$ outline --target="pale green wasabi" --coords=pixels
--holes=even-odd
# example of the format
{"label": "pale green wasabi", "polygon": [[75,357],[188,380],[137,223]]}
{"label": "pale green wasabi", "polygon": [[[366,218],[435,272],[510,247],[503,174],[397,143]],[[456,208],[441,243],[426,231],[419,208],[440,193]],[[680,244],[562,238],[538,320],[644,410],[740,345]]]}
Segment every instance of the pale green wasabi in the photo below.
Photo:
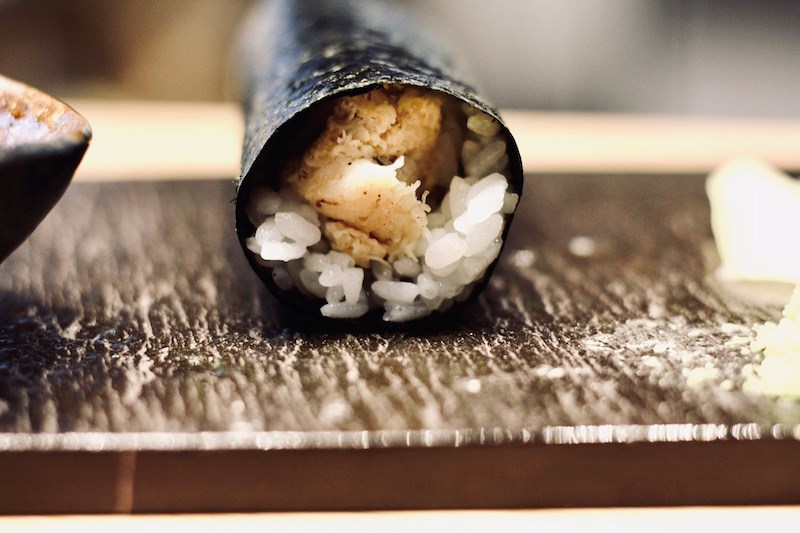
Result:
{"label": "pale green wasabi", "polygon": [[751,351],[764,353],[760,364],[754,365],[750,374],[744,384],[744,390],[749,393],[800,399],[800,283],[795,288],[791,299],[784,309],[779,323],[769,322],[754,328],[755,337],[750,346]]}

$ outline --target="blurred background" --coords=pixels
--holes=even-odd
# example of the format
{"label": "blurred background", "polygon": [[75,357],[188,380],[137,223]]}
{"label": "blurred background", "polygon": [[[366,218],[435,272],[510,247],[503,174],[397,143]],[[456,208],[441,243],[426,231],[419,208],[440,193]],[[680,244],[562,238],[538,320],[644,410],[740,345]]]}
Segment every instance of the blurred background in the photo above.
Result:
{"label": "blurred background", "polygon": [[[717,116],[800,118],[800,101],[795,92],[800,83],[800,2],[788,0],[755,1],[725,0],[397,0],[412,3],[461,45],[473,64],[488,97],[500,107],[549,110],[685,114]],[[38,87],[60,97],[164,100],[229,101],[236,95],[229,74],[231,45],[250,0],[0,0],[0,73]]]}

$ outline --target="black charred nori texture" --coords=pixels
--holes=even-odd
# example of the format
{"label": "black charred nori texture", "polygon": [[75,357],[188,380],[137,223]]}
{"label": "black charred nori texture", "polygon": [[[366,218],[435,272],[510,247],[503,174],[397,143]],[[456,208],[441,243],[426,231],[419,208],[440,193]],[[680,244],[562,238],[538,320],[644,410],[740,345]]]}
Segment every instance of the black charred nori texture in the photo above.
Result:
{"label": "black charred nori texture", "polygon": [[[236,230],[244,252],[253,269],[272,292],[292,310],[304,315],[324,319],[319,313],[320,301],[308,299],[296,291],[283,291],[274,284],[270,269],[258,263],[244,243],[255,231],[245,212],[252,188],[264,184],[275,184],[288,157],[300,155],[307,146],[297,146],[301,130],[307,126],[309,110],[334,98],[364,92],[388,84],[422,87],[449,95],[489,115],[499,122],[507,139],[508,169],[511,190],[521,195],[523,182],[522,163],[516,143],[495,108],[479,96],[455,61],[456,54],[445,53],[443,43],[434,41],[430,33],[426,34],[403,2],[375,0],[278,0],[259,2],[244,20],[239,51],[239,72],[246,125],[240,176],[236,184]],[[381,321],[382,309],[355,320],[331,319],[339,322],[370,325]],[[493,264],[467,301],[452,308],[456,309],[473,300],[484,287],[493,269]],[[508,215],[503,237],[505,243],[512,216]]]}

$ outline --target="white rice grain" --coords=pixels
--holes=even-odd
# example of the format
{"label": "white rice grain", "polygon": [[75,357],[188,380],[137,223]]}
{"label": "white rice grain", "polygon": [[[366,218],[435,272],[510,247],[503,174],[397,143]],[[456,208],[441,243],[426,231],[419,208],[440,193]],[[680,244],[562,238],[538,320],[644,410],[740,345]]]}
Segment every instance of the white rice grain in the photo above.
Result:
{"label": "white rice grain", "polygon": [[466,167],[469,161],[470,163],[480,152],[482,147],[480,143],[472,140],[467,140],[462,144],[460,156],[461,155],[462,164]]}
{"label": "white rice grain", "polygon": [[[414,255],[420,258],[424,257],[424,255],[430,244],[430,232],[426,228],[414,247]],[[436,229],[441,229],[440,227]]]}
{"label": "white rice grain", "polygon": [[335,264],[343,268],[347,268],[355,266],[355,260],[348,255],[337,251],[331,250],[327,255],[331,263]]}
{"label": "white rice grain", "polygon": [[464,260],[459,267],[457,280],[459,284],[466,285],[475,281],[482,275],[485,270],[485,266],[481,257],[469,257]]}
{"label": "white rice grain", "polygon": [[304,286],[300,275],[303,269],[303,261],[290,261],[285,263],[285,267],[288,271],[290,275],[294,285],[302,292],[307,293],[307,292]]}
{"label": "white rice grain", "polygon": [[368,312],[368,304],[365,302],[360,302],[355,304],[351,304],[343,302],[337,303],[327,303],[320,308],[320,311],[323,316],[333,318],[357,318],[362,316]]}
{"label": "white rice grain", "polygon": [[370,266],[373,277],[377,280],[390,280],[393,278],[392,269],[389,265],[383,262],[379,261],[372,261]]}
{"label": "white rice grain", "polygon": [[345,295],[344,290],[341,286],[337,285],[338,286],[329,287],[326,292],[325,296],[326,300],[329,304],[338,303],[343,300]]}
{"label": "white rice grain", "polygon": [[425,263],[433,269],[442,269],[453,264],[462,258],[466,250],[467,244],[465,240],[460,236],[454,233],[449,233],[434,241],[432,241],[425,253]]}
{"label": "white rice grain", "polygon": [[517,204],[519,200],[519,195],[515,193],[509,193],[507,192],[504,197],[503,205],[501,211],[504,214],[510,214],[514,212],[516,208]]}
{"label": "white rice grain", "polygon": [[453,225],[456,230],[465,234],[470,231],[470,227],[485,220],[502,209],[504,201],[505,192],[508,186],[506,178],[499,174],[493,174],[480,181],[470,188],[466,199],[467,203],[465,212],[454,220]]}
{"label": "white rice grain", "polygon": [[256,228],[255,237],[256,241],[263,245],[265,242],[279,242],[283,240],[283,236],[276,226],[275,217],[270,217]]}
{"label": "white rice grain", "polygon": [[429,300],[435,298],[438,294],[438,289],[439,285],[431,275],[427,273],[421,273],[417,278],[417,284],[420,295],[425,299]]}
{"label": "white rice grain", "polygon": [[423,302],[427,308],[431,310],[435,310],[439,309],[442,304],[445,300],[443,296],[436,296],[438,297],[427,299],[429,298],[423,298]]}
{"label": "white rice grain", "polygon": [[400,281],[375,281],[371,287],[374,293],[383,299],[389,301],[393,301],[403,303],[412,303],[419,293],[419,288],[415,283]]}
{"label": "white rice grain", "polygon": [[294,212],[280,212],[275,215],[275,225],[278,231],[284,236],[306,247],[314,244],[321,239],[321,232],[319,228],[299,214]]}
{"label": "white rice grain", "polygon": [[450,186],[449,191],[445,198],[446,208],[443,212],[450,218],[456,218],[462,214],[466,209],[467,203],[467,197],[470,187],[463,178],[456,176],[452,179]]}
{"label": "white rice grain", "polygon": [[449,276],[440,280],[439,285],[439,294],[446,299],[450,299],[454,297],[459,293],[463,286],[454,276]]}
{"label": "white rice grain", "polygon": [[325,287],[331,287],[343,284],[342,283],[344,270],[339,264],[332,264],[327,266],[321,273],[319,279],[320,284]]}
{"label": "white rice grain", "polygon": [[490,245],[483,253],[474,257],[479,257],[485,269],[499,256],[502,246],[502,242],[499,240],[494,240]]}
{"label": "white rice grain", "polygon": [[358,302],[360,296],[364,278],[364,270],[357,267],[345,269],[343,276],[342,285],[346,302],[350,304],[354,304]]}
{"label": "white rice grain", "polygon": [[308,270],[319,273],[323,271],[330,263],[329,259],[323,254],[317,253],[309,253],[304,259],[304,267]]}
{"label": "white rice grain", "polygon": [[487,175],[497,172],[502,173],[507,169],[509,161],[508,153],[504,153],[499,160],[495,162],[495,164],[490,166],[486,170]]}
{"label": "white rice grain", "polygon": [[273,215],[278,212],[281,206],[282,200],[279,194],[273,190],[267,187],[260,187],[253,191],[251,201],[256,211],[264,215]]}
{"label": "white rice grain", "polygon": [[[508,186],[508,183],[505,177],[501,174],[497,173],[493,173],[475,183],[470,189],[467,196],[467,202],[469,203],[477,197],[487,192],[485,191],[493,191],[494,196],[498,195],[498,190],[503,191],[504,194]],[[502,201],[496,201],[494,205],[496,206],[496,210],[500,209],[502,205]],[[502,200],[503,195],[499,195]]]}
{"label": "white rice grain", "polygon": [[427,271],[433,275],[438,278],[446,278],[456,272],[460,266],[463,257],[460,257],[458,260],[444,267],[440,268],[434,268],[427,266]]}
{"label": "white rice grain", "polygon": [[472,227],[472,231],[466,236],[466,249],[464,253],[465,257],[471,257],[484,251],[496,239],[500,236],[503,226],[503,218],[500,214],[494,213],[482,223]]}
{"label": "white rice grain", "polygon": [[260,254],[262,259],[280,261],[290,261],[294,259],[298,259],[304,256],[306,252],[306,248],[299,244],[279,242],[269,242],[263,244]]}
{"label": "white rice grain", "polygon": [[394,322],[404,322],[421,318],[430,314],[430,309],[422,302],[413,303],[413,304],[391,301],[387,301],[385,305],[386,311],[383,316],[383,320]]}
{"label": "white rice grain", "polygon": [[506,143],[501,140],[496,140],[489,143],[477,154],[471,159],[465,162],[465,170],[468,176],[480,177],[488,175],[490,170],[499,161],[506,152]]}
{"label": "white rice grain", "polygon": [[479,113],[469,117],[466,124],[468,129],[484,137],[491,137],[496,135],[500,129],[500,124],[490,117],[490,116],[483,113]]}
{"label": "white rice grain", "polygon": [[421,271],[421,266],[417,260],[406,257],[402,257],[394,261],[393,265],[394,271],[399,275],[405,277],[413,277],[418,275]]}
{"label": "white rice grain", "polygon": [[319,216],[317,212],[310,205],[306,204],[300,204],[296,211],[299,214],[305,219],[310,222],[316,226],[319,226]]}
{"label": "white rice grain", "polygon": [[260,256],[261,252],[261,246],[254,237],[248,237],[245,241],[246,248],[252,252]]}
{"label": "white rice grain", "polygon": [[326,295],[327,288],[323,286],[319,283],[319,277],[318,273],[303,267],[299,275],[303,285],[310,293],[319,298],[324,298]]}

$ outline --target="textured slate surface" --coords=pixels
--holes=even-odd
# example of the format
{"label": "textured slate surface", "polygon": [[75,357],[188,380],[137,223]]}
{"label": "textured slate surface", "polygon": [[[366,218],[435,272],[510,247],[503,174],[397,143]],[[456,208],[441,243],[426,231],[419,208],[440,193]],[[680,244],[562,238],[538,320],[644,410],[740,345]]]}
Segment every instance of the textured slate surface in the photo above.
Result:
{"label": "textured slate surface", "polygon": [[[293,324],[247,266],[233,229],[233,184],[226,182],[75,184],[30,240],[0,266],[0,451],[0,461],[18,474],[23,464],[74,464],[64,472],[84,472],[84,463],[57,462],[52,454],[97,450],[121,452],[117,461],[98,453],[96,475],[118,480],[129,469],[139,475],[137,505],[122,492],[123,504],[96,501],[86,509],[208,509],[210,504],[159,500],[144,489],[157,473],[131,467],[124,453],[139,450],[228,450],[216,458],[218,470],[257,449],[415,449],[433,446],[443,456],[416,463],[435,473],[437,463],[453,474],[456,447],[490,445],[499,455],[485,459],[513,477],[514,465],[494,463],[526,449],[558,448],[550,453],[589,457],[607,442],[657,441],[679,447],[715,441],[715,448],[661,448],[649,465],[688,453],[692,465],[724,456],[725,445],[753,443],[776,447],[756,450],[771,460],[760,459],[726,489],[742,488],[740,496],[714,499],[713,487],[703,485],[708,501],[686,492],[666,503],[736,502],[749,493],[752,501],[787,501],[787,494],[800,494],[795,485],[760,493],[746,487],[773,486],[757,472],[784,468],[786,459],[798,456],[795,435],[800,413],[798,403],[746,396],[741,390],[743,368],[755,359],[732,340],[757,322],[780,317],[780,307],[753,306],[716,286],[711,275],[716,264],[702,179],[694,177],[530,177],[506,250],[487,290],[463,315],[425,331],[322,331],[314,324]],[[624,493],[565,492],[561,505],[660,502],[636,497],[629,484]],[[362,484],[364,499],[310,500],[299,508],[415,506],[381,499]],[[490,506],[553,505],[552,499],[521,498],[510,488],[505,500],[486,500]],[[294,508],[289,504],[244,499],[243,508]],[[476,499],[457,493],[441,505],[474,507]],[[389,456],[383,470],[410,468],[408,459],[392,463]],[[594,452],[578,445],[561,450],[561,442],[586,442]],[[624,462],[628,451],[612,452],[610,461]],[[592,237],[592,248],[575,236]],[[74,509],[69,503],[44,509]],[[324,469],[324,454],[314,464]]]}

